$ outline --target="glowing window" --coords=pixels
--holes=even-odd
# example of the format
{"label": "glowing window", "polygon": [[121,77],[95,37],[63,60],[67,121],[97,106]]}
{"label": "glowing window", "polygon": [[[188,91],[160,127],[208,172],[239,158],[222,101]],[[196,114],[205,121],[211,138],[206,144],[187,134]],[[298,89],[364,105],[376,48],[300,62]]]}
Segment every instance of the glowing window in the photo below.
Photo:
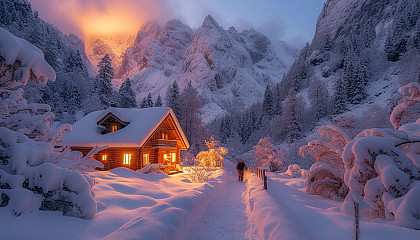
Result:
{"label": "glowing window", "polygon": [[172,162],[176,162],[176,153],[170,153],[171,158]]}
{"label": "glowing window", "polygon": [[168,134],[166,133],[162,133],[162,139],[168,139]]}
{"label": "glowing window", "polygon": [[116,125],[111,125],[111,132],[114,132],[118,130],[118,126]]}
{"label": "glowing window", "polygon": [[130,164],[131,162],[131,154],[124,154],[123,164]]}
{"label": "glowing window", "polygon": [[107,155],[105,154],[103,155],[102,156],[102,161],[106,161],[107,159]]}
{"label": "glowing window", "polygon": [[146,165],[149,163],[149,154],[143,154],[143,164]]}

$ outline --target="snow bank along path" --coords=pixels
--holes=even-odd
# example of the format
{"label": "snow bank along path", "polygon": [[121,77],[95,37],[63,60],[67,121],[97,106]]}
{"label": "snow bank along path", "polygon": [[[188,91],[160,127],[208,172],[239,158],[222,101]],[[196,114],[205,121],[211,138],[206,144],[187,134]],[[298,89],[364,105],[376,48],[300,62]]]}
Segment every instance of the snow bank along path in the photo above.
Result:
{"label": "snow bank along path", "polygon": [[[304,178],[298,178],[291,179],[280,174],[272,173],[267,173],[268,179],[268,191],[265,192],[256,186],[254,190],[254,181],[261,181],[254,178],[248,180],[250,199],[250,206],[254,206],[255,213],[250,213],[251,221],[259,224],[250,225],[257,227],[262,224],[264,229],[257,229],[257,232],[261,238],[256,239],[312,239],[323,240],[352,239],[353,224],[353,220],[352,216],[341,213],[340,208],[342,202],[328,199],[318,196],[314,196],[303,192],[304,186]],[[361,239],[369,240],[378,239],[384,240],[405,239],[415,240],[420,239],[420,232],[412,229],[404,228],[389,224],[384,219],[360,219],[360,227]],[[263,216],[267,217],[265,220]]]}
{"label": "snow bank along path", "polygon": [[246,184],[238,181],[237,174],[233,164],[226,161],[224,169],[227,175],[216,199],[208,205],[202,218],[191,226],[189,233],[186,237],[187,240],[198,240],[202,239],[211,240],[215,239],[220,240],[229,240],[233,239],[238,240],[245,239],[249,239],[246,235],[248,228],[248,218],[246,214],[246,206],[243,198],[243,194],[246,190]]}

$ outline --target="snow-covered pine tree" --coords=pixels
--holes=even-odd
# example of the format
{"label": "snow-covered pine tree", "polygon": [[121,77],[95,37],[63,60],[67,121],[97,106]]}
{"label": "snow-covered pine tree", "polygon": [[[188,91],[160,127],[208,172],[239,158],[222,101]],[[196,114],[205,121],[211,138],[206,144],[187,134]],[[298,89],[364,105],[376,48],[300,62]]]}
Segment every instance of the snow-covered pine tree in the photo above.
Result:
{"label": "snow-covered pine tree", "polygon": [[351,48],[350,48],[347,56],[345,57],[344,62],[343,80],[346,85],[346,94],[348,102],[354,104],[358,104],[366,97],[365,88],[366,83],[365,82],[365,75],[363,71],[362,67],[359,61],[359,59]]}
{"label": "snow-covered pine tree", "polygon": [[271,118],[274,114],[274,110],[273,95],[271,89],[269,85],[267,85],[264,95],[263,104],[263,115],[269,117],[271,120]]}
{"label": "snow-covered pine tree", "polygon": [[180,122],[181,126],[184,131],[185,135],[191,146],[191,151],[195,154],[199,152],[199,150],[203,148],[205,143],[203,137],[203,129],[200,114],[201,114],[202,100],[198,93],[198,91],[193,87],[190,81],[182,92],[180,96],[181,104],[181,118]]}
{"label": "snow-covered pine tree", "polygon": [[154,105],[151,94],[149,91],[147,98],[146,104],[148,108],[155,106]]}
{"label": "snow-covered pine tree", "polygon": [[97,93],[101,102],[102,106],[107,107],[109,106],[109,102],[111,102],[113,97],[113,91],[111,83],[111,81],[114,77],[114,71],[112,65],[112,61],[107,53],[104,56],[98,64],[97,67],[99,68],[98,73],[98,74],[95,79],[94,86],[94,92]]}
{"label": "snow-covered pine tree", "polygon": [[273,93],[273,114],[276,115],[281,115],[283,110],[282,107],[282,102],[284,97],[282,96],[282,92],[280,88],[280,84],[276,84],[274,90],[272,91]]}
{"label": "snow-covered pine tree", "polygon": [[74,116],[75,115],[77,110],[81,109],[81,105],[80,88],[75,82],[70,82],[69,85],[70,90],[70,94],[68,102],[67,111],[70,115]]}
{"label": "snow-covered pine tree", "polygon": [[159,94],[156,101],[154,105],[154,107],[161,107],[162,105],[162,101],[160,93]]}
{"label": "snow-covered pine tree", "polygon": [[228,116],[225,116],[221,121],[219,131],[219,135],[222,143],[226,143],[227,139],[231,136],[232,128],[232,124],[233,124]]}
{"label": "snow-covered pine tree", "polygon": [[174,81],[173,84],[169,85],[166,93],[165,100],[166,106],[170,107],[174,112],[179,121],[181,119],[180,92],[178,85],[176,81]]}
{"label": "snow-covered pine tree", "polygon": [[126,79],[122,84],[120,88],[118,93],[119,99],[118,105],[123,108],[136,108],[137,106],[134,90],[133,92],[131,85],[131,80],[128,78],[126,78]]}
{"label": "snow-covered pine tree", "polygon": [[320,119],[328,114],[329,104],[329,96],[327,87],[325,83],[318,78],[314,78],[311,82],[308,91],[308,97],[310,104],[311,110],[310,108],[311,115],[315,117],[316,122]]}
{"label": "snow-covered pine tree", "polygon": [[145,98],[144,96],[140,104],[140,108],[148,108],[146,96]]}
{"label": "snow-covered pine tree", "polygon": [[284,119],[284,123],[287,127],[287,140],[290,144],[294,142],[302,137],[302,129],[301,125],[302,123],[301,114],[299,111],[299,107],[295,92],[293,89],[290,89],[289,94],[286,99],[285,108],[283,112]]}
{"label": "snow-covered pine tree", "polygon": [[345,84],[344,79],[339,79],[336,83],[334,95],[333,108],[333,113],[334,115],[338,115],[344,113],[347,109],[346,105],[347,99],[347,93]]}

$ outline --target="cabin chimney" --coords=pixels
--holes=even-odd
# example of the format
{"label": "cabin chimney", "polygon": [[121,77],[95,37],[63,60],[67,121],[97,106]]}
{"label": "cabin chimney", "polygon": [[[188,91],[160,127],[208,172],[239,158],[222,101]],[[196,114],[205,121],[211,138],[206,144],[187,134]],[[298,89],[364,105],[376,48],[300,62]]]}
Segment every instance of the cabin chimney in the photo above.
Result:
{"label": "cabin chimney", "polygon": [[110,102],[110,107],[117,107],[117,106],[115,102]]}

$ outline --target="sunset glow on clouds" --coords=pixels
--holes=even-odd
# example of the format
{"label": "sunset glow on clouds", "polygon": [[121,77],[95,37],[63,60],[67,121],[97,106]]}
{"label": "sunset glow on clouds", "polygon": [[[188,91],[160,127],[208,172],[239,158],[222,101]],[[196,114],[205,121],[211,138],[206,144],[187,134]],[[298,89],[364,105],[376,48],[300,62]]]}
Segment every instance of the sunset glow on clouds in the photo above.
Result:
{"label": "sunset glow on clouds", "polygon": [[145,1],[127,0],[92,0],[88,1],[82,0],[65,0],[61,1],[51,0],[30,0],[34,9],[40,12],[40,16],[46,20],[56,25],[66,33],[74,33],[84,38],[89,38],[94,36],[115,35],[120,35],[127,36],[135,33],[142,24],[151,19],[159,19],[162,14],[162,8],[156,1],[150,0]]}

